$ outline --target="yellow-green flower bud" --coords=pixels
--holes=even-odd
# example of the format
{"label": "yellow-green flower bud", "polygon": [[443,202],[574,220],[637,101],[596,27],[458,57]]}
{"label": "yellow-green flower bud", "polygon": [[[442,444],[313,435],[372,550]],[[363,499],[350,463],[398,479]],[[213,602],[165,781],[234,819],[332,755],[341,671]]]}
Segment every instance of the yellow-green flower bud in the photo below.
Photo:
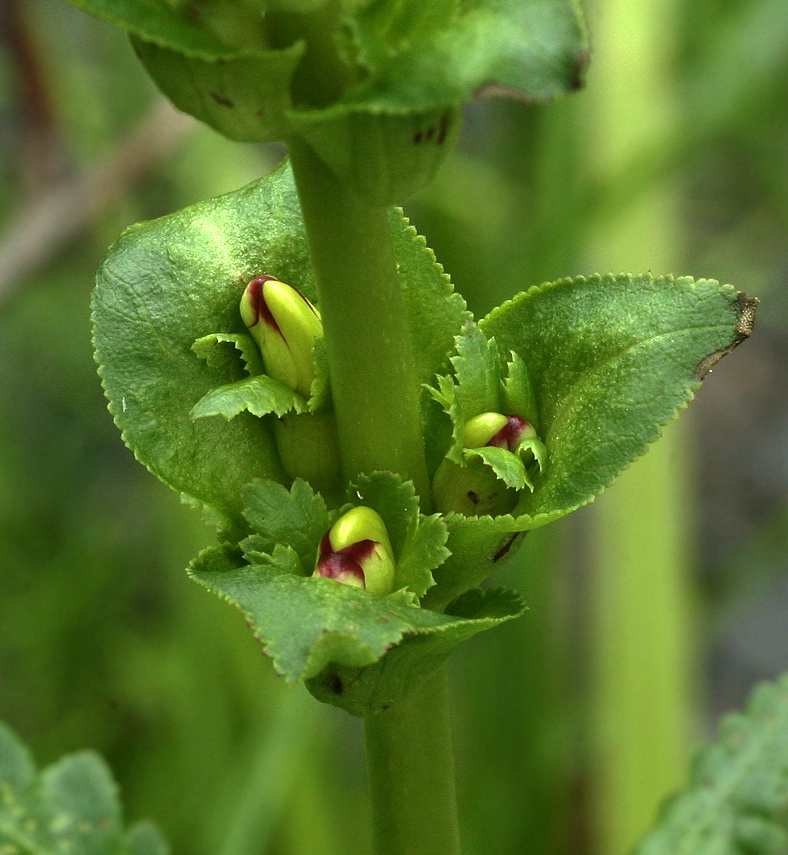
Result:
{"label": "yellow-green flower bud", "polygon": [[242,318],[260,349],[267,374],[308,399],[315,373],[313,351],[315,339],[322,335],[322,323],[318,311],[301,292],[271,276],[264,275],[253,279],[247,287],[241,300],[240,309]]}
{"label": "yellow-green flower bud", "polygon": [[504,448],[516,453],[523,440],[536,438],[536,432],[532,425],[524,418],[514,415],[507,416],[499,413],[487,412],[470,419],[463,428],[463,448],[474,449],[488,446]]}
{"label": "yellow-green flower bud", "polygon": [[517,491],[506,486],[487,465],[477,458],[467,461],[466,465],[457,464],[447,458],[443,460],[436,473],[432,485],[432,494],[435,507],[441,513],[458,513],[468,516],[496,516],[511,512],[517,504],[518,496]]}
{"label": "yellow-green flower bud", "polygon": [[342,583],[364,588],[371,593],[385,596],[394,589],[395,563],[392,549],[385,525],[379,515],[371,508],[358,505],[340,518],[323,538],[320,545],[314,576],[329,578]]}

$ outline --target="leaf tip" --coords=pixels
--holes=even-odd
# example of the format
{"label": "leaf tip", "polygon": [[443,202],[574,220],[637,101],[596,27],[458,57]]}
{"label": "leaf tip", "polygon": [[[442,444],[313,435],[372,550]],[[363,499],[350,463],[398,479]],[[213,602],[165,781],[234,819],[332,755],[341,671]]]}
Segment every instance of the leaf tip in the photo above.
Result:
{"label": "leaf tip", "polygon": [[699,380],[703,380],[717,362],[732,351],[740,344],[749,337],[753,330],[757,308],[759,304],[759,299],[750,297],[741,291],[732,305],[739,316],[735,326],[735,338],[728,347],[711,353],[699,362],[695,370],[695,375]]}

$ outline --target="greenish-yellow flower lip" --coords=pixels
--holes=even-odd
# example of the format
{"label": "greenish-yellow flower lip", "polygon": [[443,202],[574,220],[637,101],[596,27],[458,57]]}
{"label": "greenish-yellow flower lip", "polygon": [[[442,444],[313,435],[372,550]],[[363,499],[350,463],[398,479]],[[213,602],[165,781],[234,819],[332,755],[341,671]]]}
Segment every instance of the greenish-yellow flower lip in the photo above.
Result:
{"label": "greenish-yellow flower lip", "polygon": [[316,567],[313,575],[364,588],[371,593],[385,595],[393,590],[395,567],[393,553],[385,525],[377,512],[365,506],[359,506],[350,510],[337,521],[321,540]]}
{"label": "greenish-yellow flower lip", "polygon": [[322,322],[315,306],[297,289],[270,275],[262,275],[255,278],[247,285],[240,303],[240,315],[259,347],[267,375],[283,383],[306,398],[310,395],[311,384],[314,378],[314,362],[313,351],[315,339],[322,335]]}

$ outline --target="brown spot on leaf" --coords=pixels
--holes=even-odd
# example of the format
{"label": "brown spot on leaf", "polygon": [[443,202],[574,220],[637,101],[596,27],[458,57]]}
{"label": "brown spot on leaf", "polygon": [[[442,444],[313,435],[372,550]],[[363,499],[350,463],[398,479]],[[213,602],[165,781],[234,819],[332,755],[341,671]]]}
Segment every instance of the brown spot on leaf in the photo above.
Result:
{"label": "brown spot on leaf", "polygon": [[491,562],[496,563],[506,556],[510,551],[520,535],[525,533],[517,532],[510,535],[494,555]]}
{"label": "brown spot on leaf", "polygon": [[234,102],[230,99],[225,96],[211,90],[210,94],[214,101],[220,105],[229,108],[234,108]]}
{"label": "brown spot on leaf", "polygon": [[344,684],[339,674],[334,673],[327,679],[327,687],[329,691],[336,695],[342,695],[344,691]]}
{"label": "brown spot on leaf", "polygon": [[450,117],[448,111],[441,116],[440,125],[437,141],[438,145],[442,145],[445,141],[447,136],[450,122]]}
{"label": "brown spot on leaf", "polygon": [[570,90],[574,91],[583,87],[585,83],[585,76],[589,63],[589,55],[587,51],[580,51],[573,57],[573,75],[570,84]]}
{"label": "brown spot on leaf", "polygon": [[742,292],[738,296],[735,306],[739,316],[735,328],[737,336],[730,346],[710,354],[699,362],[695,370],[695,376],[701,380],[705,377],[717,362],[732,351],[752,333],[757,307],[759,303],[758,298],[751,298]]}

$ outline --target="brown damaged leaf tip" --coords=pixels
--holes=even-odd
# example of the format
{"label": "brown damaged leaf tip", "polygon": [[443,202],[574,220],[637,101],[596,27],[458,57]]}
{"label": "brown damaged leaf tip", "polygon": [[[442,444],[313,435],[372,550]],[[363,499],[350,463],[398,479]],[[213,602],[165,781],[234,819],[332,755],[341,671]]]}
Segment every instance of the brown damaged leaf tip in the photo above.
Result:
{"label": "brown damaged leaf tip", "polygon": [[743,292],[739,294],[735,305],[739,315],[735,328],[737,336],[729,347],[715,352],[705,357],[696,367],[695,376],[702,381],[717,362],[732,351],[743,341],[750,336],[753,330],[757,308],[759,304],[759,299],[749,297]]}

